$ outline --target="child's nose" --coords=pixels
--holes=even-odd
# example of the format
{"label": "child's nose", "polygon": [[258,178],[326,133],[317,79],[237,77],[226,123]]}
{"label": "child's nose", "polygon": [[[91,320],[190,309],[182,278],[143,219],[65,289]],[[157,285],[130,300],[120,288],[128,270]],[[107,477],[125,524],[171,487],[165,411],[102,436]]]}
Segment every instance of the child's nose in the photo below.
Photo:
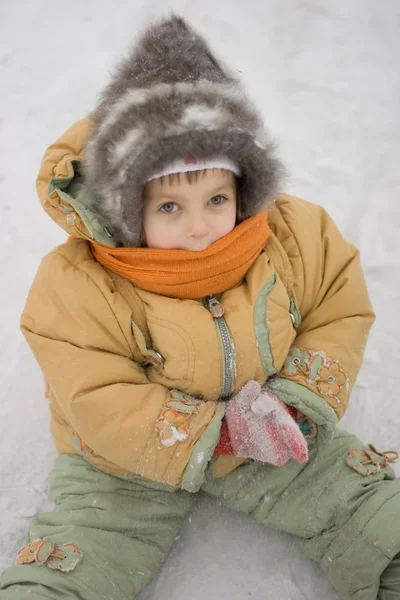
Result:
{"label": "child's nose", "polygon": [[199,239],[203,238],[208,234],[209,230],[207,223],[203,219],[199,218],[195,218],[189,222],[187,230],[187,236],[192,238]]}

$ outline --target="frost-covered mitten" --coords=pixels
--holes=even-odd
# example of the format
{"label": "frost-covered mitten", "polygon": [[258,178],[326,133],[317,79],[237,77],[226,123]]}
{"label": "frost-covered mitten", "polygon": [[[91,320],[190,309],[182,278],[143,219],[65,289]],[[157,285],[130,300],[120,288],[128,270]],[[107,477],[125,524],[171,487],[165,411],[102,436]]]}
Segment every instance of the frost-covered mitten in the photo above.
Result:
{"label": "frost-covered mitten", "polygon": [[277,396],[265,389],[261,389],[258,382],[251,380],[228,402],[225,414],[231,443],[236,455],[250,458],[282,467],[289,459],[304,463],[308,458],[308,448],[307,443],[298,425],[289,413],[288,408]]}
{"label": "frost-covered mitten", "polygon": [[221,421],[220,437],[219,441],[217,445],[214,450],[213,456],[228,455],[233,455],[234,451],[230,441],[229,433],[225,417]]}

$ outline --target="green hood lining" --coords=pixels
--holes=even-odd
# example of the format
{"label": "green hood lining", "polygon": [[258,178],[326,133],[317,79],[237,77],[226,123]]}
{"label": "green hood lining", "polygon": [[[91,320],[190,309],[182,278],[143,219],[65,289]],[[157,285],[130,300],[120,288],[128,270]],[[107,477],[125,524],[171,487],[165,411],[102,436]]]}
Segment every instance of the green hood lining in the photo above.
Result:
{"label": "green hood lining", "polygon": [[72,207],[71,211],[64,209],[66,213],[74,211],[78,214],[84,223],[93,239],[99,243],[109,247],[116,247],[118,244],[109,236],[107,224],[104,218],[98,211],[96,207],[97,202],[96,197],[90,187],[82,181],[80,161],[71,161],[71,165],[74,173],[72,177],[56,179],[56,178],[50,180],[48,188],[49,195],[57,191],[62,199]]}

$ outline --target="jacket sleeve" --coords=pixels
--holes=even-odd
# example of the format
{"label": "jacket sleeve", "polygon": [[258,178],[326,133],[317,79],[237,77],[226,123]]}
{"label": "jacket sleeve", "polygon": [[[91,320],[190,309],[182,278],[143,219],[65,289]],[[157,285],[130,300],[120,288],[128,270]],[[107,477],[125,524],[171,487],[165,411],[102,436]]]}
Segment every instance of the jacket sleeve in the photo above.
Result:
{"label": "jacket sleeve", "polygon": [[140,352],[132,335],[131,312],[127,301],[106,283],[107,278],[97,272],[103,268],[92,259],[73,265],[60,247],[43,259],[29,294],[21,320],[21,328],[48,382],[64,420],[86,458],[98,465],[109,465],[103,469],[130,476],[139,475],[151,480],[181,486],[185,480],[187,488],[196,488],[218,441],[220,424],[223,415],[216,403],[206,403],[148,380],[145,367],[139,363]]}
{"label": "jacket sleeve", "polygon": [[277,206],[280,213],[275,232],[289,258],[292,273],[293,313],[297,335],[278,377],[274,379],[267,385],[286,402],[295,406],[317,422],[334,424],[343,416],[362,361],[369,330],[375,318],[368,295],[358,250],[344,239],[332,220],[322,207],[297,199],[283,199]]}

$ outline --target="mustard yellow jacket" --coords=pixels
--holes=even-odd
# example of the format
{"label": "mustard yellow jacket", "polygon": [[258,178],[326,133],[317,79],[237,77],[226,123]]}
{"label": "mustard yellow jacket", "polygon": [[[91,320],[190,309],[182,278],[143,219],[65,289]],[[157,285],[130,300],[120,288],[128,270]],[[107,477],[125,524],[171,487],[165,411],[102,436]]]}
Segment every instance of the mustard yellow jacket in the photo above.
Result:
{"label": "mustard yellow jacket", "polygon": [[223,476],[245,460],[234,456],[212,457],[219,435],[225,404],[220,398],[228,391],[231,396],[252,378],[272,389],[283,401],[297,407],[320,427],[333,428],[344,412],[362,360],[367,335],[374,318],[359,261],[358,251],[345,240],[322,207],[282,194],[268,214],[271,235],[263,251],[239,285],[217,296],[224,309],[223,317],[215,320],[202,300],[175,299],[147,292],[101,266],[92,257],[88,238],[110,245],[106,225],[94,209],[91,194],[78,175],[91,125],[90,119],[83,119],[73,126],[45,152],[36,186],[44,209],[67,233],[79,238],[56,248],[43,258],[29,294],[21,321],[22,330],[50,386],[51,427],[59,453],[80,454],[99,470],[126,478],[140,477],[193,491],[198,489],[211,458],[215,476]]}

